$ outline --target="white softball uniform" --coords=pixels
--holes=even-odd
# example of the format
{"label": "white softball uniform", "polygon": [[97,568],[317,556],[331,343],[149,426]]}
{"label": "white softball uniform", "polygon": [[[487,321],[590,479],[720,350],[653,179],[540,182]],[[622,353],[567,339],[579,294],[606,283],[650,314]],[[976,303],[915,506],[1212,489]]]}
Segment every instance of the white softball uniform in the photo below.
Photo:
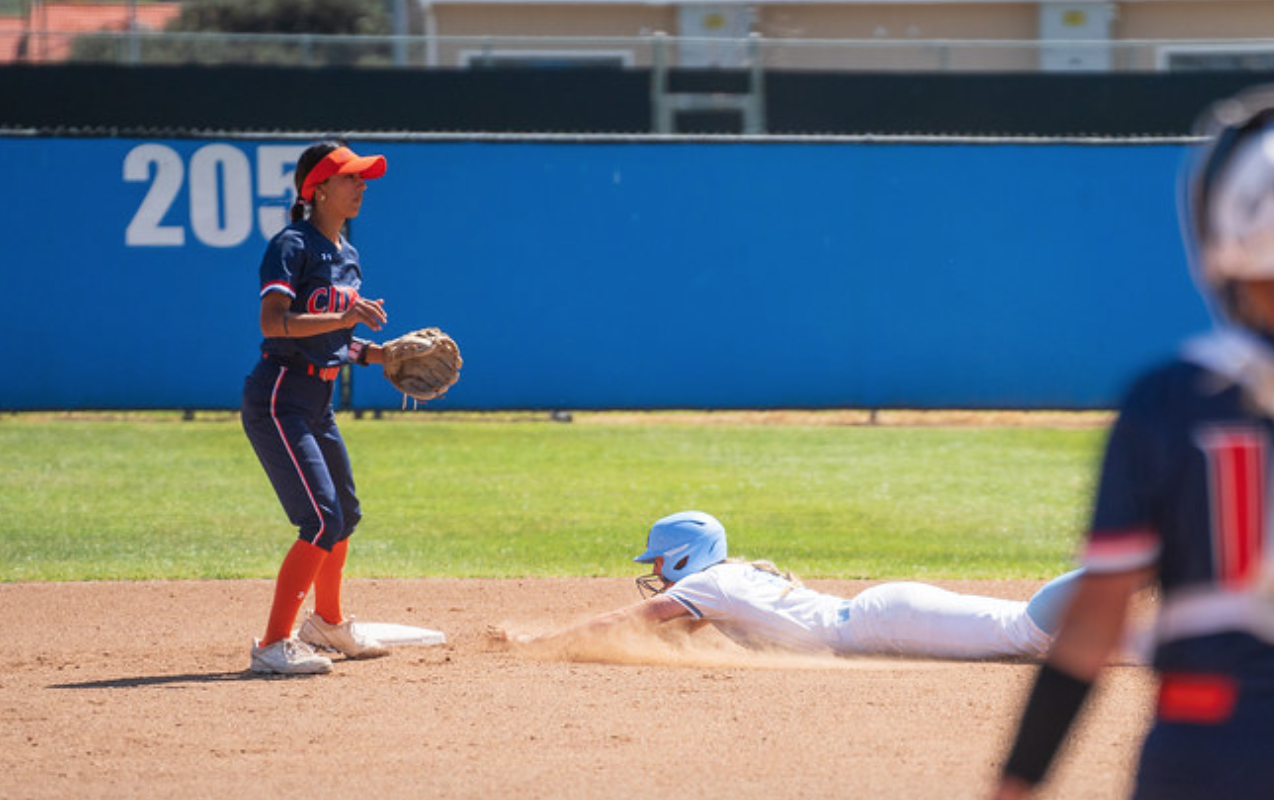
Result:
{"label": "white softball uniform", "polygon": [[1018,656],[1043,657],[1051,640],[1026,614],[1026,602],[955,593],[922,583],[896,582],[875,585],[849,600],[802,587],[745,563],[723,563],[686,577],[665,591],[695,618],[709,621],[726,635],[745,646],[810,651],[832,651],[839,654],[887,654],[923,657],[970,659]]}

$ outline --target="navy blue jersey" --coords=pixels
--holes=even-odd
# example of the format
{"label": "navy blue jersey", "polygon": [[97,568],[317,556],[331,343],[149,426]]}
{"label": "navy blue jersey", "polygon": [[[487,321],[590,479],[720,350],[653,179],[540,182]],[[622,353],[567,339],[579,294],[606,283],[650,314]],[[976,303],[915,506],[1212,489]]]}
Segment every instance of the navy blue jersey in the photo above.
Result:
{"label": "navy blue jersey", "polygon": [[1274,646],[1254,638],[1237,609],[1245,603],[1261,574],[1266,522],[1269,511],[1268,468],[1274,431],[1270,418],[1256,410],[1246,390],[1233,379],[1184,357],[1140,377],[1128,394],[1110,436],[1083,562],[1091,573],[1116,572],[1155,566],[1164,599],[1155,665],[1159,670],[1218,671],[1274,678]]}
{"label": "navy blue jersey", "polygon": [[[291,298],[290,312],[312,314],[344,311],[356,301],[361,283],[361,271],[357,250],[343,238],[339,247],[316,229],[310,222],[304,220],[288,225],[270,241],[260,267],[260,295],[263,299],[270,292],[280,292]],[[305,338],[265,338],[261,346],[263,354],[290,359],[303,359],[319,367],[332,367],[348,362],[348,348],[352,338],[352,328],[343,329]]]}

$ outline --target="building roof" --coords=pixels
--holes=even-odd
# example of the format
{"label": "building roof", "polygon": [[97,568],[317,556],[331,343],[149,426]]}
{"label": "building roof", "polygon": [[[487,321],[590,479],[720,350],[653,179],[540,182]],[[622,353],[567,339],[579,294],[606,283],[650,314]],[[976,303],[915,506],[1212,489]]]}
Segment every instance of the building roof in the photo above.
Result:
{"label": "building roof", "polygon": [[130,19],[134,14],[138,30],[161,30],[181,12],[178,2],[85,4],[72,2],[32,3],[27,16],[0,16],[0,63],[44,63],[64,60],[70,53],[72,40],[78,35],[104,30],[125,31],[129,29]]}

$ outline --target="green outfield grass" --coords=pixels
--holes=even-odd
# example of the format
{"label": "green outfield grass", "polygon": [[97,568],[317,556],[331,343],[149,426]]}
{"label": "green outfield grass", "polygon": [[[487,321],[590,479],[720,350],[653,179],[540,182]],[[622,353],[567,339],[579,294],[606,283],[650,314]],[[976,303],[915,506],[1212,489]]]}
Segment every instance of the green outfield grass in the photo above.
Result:
{"label": "green outfield grass", "polygon": [[[872,425],[689,424],[656,414],[637,424],[595,415],[568,425],[547,421],[547,415],[447,415],[416,413],[378,419],[341,416],[366,517],[353,543],[347,574],[353,577],[624,576],[641,571],[629,559],[642,549],[648,524],[667,512],[695,508],[716,514],[729,529],[733,554],[771,559],[807,577],[876,578],[1043,578],[1069,567],[1089,506],[1105,427],[911,427]],[[272,577],[294,536],[233,414],[206,413],[184,422],[178,414],[118,415],[100,418],[24,414],[0,416],[0,579],[4,582]]]}

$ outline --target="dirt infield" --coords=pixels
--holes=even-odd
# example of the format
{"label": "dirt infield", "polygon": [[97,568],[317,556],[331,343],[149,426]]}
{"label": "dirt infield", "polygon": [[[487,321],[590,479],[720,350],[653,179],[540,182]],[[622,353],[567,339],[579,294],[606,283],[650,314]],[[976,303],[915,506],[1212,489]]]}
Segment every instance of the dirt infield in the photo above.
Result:
{"label": "dirt infield", "polygon": [[[265,581],[0,585],[5,646],[0,658],[0,797],[7,798],[416,798],[611,798],[671,795],[735,800],[797,798],[976,798],[984,796],[1033,666],[1026,663],[756,657],[710,637],[693,646],[661,641],[594,654],[598,661],[572,662],[513,653],[488,638],[490,624],[525,631],[560,624],[637,599],[631,581],[610,579],[350,581],[345,606],[363,619],[442,629],[450,642],[436,647],[399,646],[389,658],[367,662],[337,661],[333,674],[297,680],[247,674],[249,640],[263,626],[273,585]],[[1113,666],[1044,797],[1098,799],[1123,797],[1139,739],[1147,718],[1152,685],[1147,669],[1129,664]],[[1036,583],[951,582],[943,587],[1025,599]],[[809,581],[811,586],[849,596],[871,584],[857,581]]]}

